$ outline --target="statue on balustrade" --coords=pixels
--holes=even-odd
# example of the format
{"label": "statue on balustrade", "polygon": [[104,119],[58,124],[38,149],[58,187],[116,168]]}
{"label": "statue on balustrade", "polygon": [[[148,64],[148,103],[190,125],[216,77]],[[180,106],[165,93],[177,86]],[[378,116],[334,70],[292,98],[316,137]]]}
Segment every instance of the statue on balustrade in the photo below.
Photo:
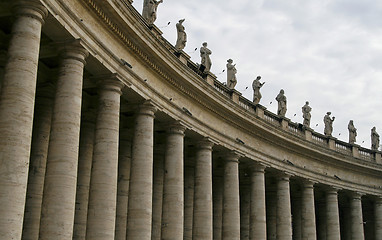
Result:
{"label": "statue on balustrade", "polygon": [[310,113],[312,109],[309,105],[309,103],[307,100],[305,104],[302,108],[303,118],[303,126],[308,127],[310,127],[311,113]]}
{"label": "statue on balustrade", "polygon": [[279,93],[276,98],[276,99],[278,102],[278,106],[277,115],[284,117],[285,117],[287,110],[287,100],[285,94],[284,96],[284,91],[282,88]]}
{"label": "statue on balustrade", "polygon": [[325,127],[324,130],[324,134],[327,136],[332,136],[333,128],[333,122],[335,119],[335,117],[330,118],[331,112],[327,112],[327,113],[324,117],[324,123]]}
{"label": "statue on balustrade", "polygon": [[237,83],[236,75],[237,71],[235,67],[236,65],[237,64],[233,64],[232,65],[233,61],[232,59],[228,59],[227,62],[226,66],[227,68],[227,87],[230,89],[234,89]]}
{"label": "statue on balustrade", "polygon": [[260,88],[266,83],[264,82],[262,83],[260,82],[261,76],[257,76],[257,77],[253,82],[252,87],[254,92],[253,95],[253,102],[254,104],[258,104],[260,101],[262,97],[261,93],[260,92]]}
{"label": "statue on balustrade", "polygon": [[354,144],[356,142],[357,130],[354,126],[353,121],[354,120],[350,120],[348,125],[349,135],[349,143]]}
{"label": "statue on balustrade", "polygon": [[207,42],[204,42],[202,45],[201,49],[200,47],[201,66],[202,64],[204,67],[204,72],[209,72],[211,68],[212,64],[212,62],[210,58],[210,56],[212,53],[212,51],[211,50],[207,48]]}
{"label": "statue on balustrade", "polygon": [[185,19],[181,19],[176,25],[177,33],[177,41],[175,47],[178,50],[183,50],[185,48],[187,40],[187,36],[185,31],[185,27],[183,25],[183,21],[184,23]]}
{"label": "statue on balustrade", "polygon": [[373,127],[371,130],[371,149],[374,150],[378,150],[380,142],[379,138],[379,134],[376,131],[376,127]]}
{"label": "statue on balustrade", "polygon": [[144,2],[142,14],[143,18],[149,23],[147,24],[153,24],[155,21],[157,17],[157,9],[159,4],[163,2],[163,0],[155,1],[157,0],[144,0]]}

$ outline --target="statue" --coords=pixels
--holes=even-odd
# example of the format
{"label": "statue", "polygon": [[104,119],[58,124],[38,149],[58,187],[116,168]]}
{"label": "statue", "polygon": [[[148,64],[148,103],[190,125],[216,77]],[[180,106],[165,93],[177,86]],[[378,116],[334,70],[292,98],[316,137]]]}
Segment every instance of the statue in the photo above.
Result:
{"label": "statue", "polygon": [[212,51],[211,50],[207,48],[207,42],[205,42],[202,45],[201,49],[200,47],[201,66],[202,64],[205,68],[204,72],[209,72],[211,68],[212,63],[210,57],[210,56],[212,53]]}
{"label": "statue", "polygon": [[157,17],[156,12],[157,14],[157,9],[159,4],[163,2],[163,0],[155,1],[157,0],[144,0],[144,4],[142,14],[143,18],[149,23],[147,24],[153,24],[155,21]]}
{"label": "statue", "polygon": [[379,147],[380,142],[379,139],[379,135],[376,131],[376,127],[373,127],[371,130],[371,148],[372,150],[376,150],[377,151]]}
{"label": "statue", "polygon": [[260,88],[266,83],[264,82],[262,83],[260,82],[261,76],[257,76],[257,78],[253,81],[252,86],[254,92],[253,95],[253,102],[254,104],[258,104],[260,101],[262,97],[261,93],[260,92]]}
{"label": "statue", "polygon": [[354,144],[356,142],[357,130],[354,126],[353,121],[354,120],[350,120],[348,125],[349,135],[349,143]]}
{"label": "statue", "polygon": [[309,105],[309,103],[307,100],[305,104],[302,108],[303,118],[303,126],[308,127],[310,127],[311,114],[310,113],[312,109]]}
{"label": "statue", "polygon": [[182,25],[185,20],[186,19],[182,19],[176,24],[177,34],[177,41],[175,47],[177,50],[181,50],[185,48],[187,40],[187,36],[185,31],[185,27]]}
{"label": "statue", "polygon": [[284,96],[284,91],[282,88],[279,93],[276,98],[276,99],[278,102],[278,106],[277,115],[284,117],[285,117],[287,110],[287,100],[285,94]]}
{"label": "statue", "polygon": [[228,63],[226,64],[227,70],[227,87],[230,89],[234,89],[237,83],[236,75],[237,71],[235,67],[236,65],[237,64],[232,64],[233,62],[232,58],[227,60]]}
{"label": "statue", "polygon": [[325,123],[324,134],[327,136],[332,136],[333,126],[332,127],[333,122],[335,119],[335,117],[330,118],[331,112],[327,112],[327,113],[324,117],[324,125]]}

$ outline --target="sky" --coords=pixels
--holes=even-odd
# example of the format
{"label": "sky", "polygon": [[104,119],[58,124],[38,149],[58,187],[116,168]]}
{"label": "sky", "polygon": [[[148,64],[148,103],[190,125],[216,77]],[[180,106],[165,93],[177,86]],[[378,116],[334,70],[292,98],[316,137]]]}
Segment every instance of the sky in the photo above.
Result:
{"label": "sky", "polygon": [[[382,137],[382,1],[378,0],[239,0],[232,1],[220,0],[165,0],[158,8],[156,25],[163,32],[163,36],[175,46],[177,34],[175,24],[181,19],[185,18],[184,24],[187,35],[187,43],[184,51],[190,55],[193,62],[200,63],[199,48],[203,42],[208,42],[208,47],[212,52],[211,58],[212,64],[211,72],[215,74],[220,82],[226,82],[226,72],[222,72],[226,67],[227,59],[232,58],[236,64],[238,82],[235,89],[242,93],[247,99],[252,100],[252,82],[259,74],[266,83],[261,89],[262,97],[260,103],[273,113],[277,113],[277,102],[275,98],[282,88],[288,100],[286,117],[294,122],[303,123],[301,108],[308,100],[312,109],[311,127],[317,132],[322,133],[324,128],[323,117],[329,110],[335,118],[333,125],[333,136],[348,143],[348,120],[353,120],[358,134],[356,143],[370,149],[370,130],[374,125]],[[133,5],[138,11],[142,12],[143,0],[134,0]]]}

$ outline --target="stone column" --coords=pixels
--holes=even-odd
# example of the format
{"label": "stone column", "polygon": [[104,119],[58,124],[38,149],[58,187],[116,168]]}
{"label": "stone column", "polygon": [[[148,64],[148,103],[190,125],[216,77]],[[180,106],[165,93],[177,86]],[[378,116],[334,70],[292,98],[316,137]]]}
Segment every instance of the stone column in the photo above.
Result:
{"label": "stone column", "polygon": [[222,168],[215,167],[215,169],[213,169],[213,239],[216,240],[220,240],[222,239],[222,235],[223,207],[223,185]]}
{"label": "stone column", "polygon": [[250,204],[251,192],[251,188],[249,184],[244,184],[242,180],[240,186],[239,192],[240,190],[240,239],[243,240],[249,240],[250,228]]}
{"label": "stone column", "polygon": [[95,134],[92,171],[90,187],[86,239],[114,239],[115,229],[116,203],[118,176],[118,156],[119,134],[119,125],[120,97],[122,93],[123,83],[114,76],[98,81],[99,89],[99,100]]}
{"label": "stone column", "polygon": [[374,209],[375,233],[375,239],[382,239],[382,197],[377,197],[375,201]]}
{"label": "stone column", "polygon": [[280,174],[277,179],[277,221],[276,232],[277,240],[292,240],[292,225],[291,212],[290,189],[289,181],[290,175],[284,174]]}
{"label": "stone column", "polygon": [[85,240],[88,208],[89,193],[91,173],[93,154],[94,142],[95,120],[96,116],[94,110],[89,109],[83,112],[81,124],[80,137],[78,168],[77,188],[76,197],[76,204],[73,235],[73,240]]}
{"label": "stone column", "polygon": [[326,227],[327,225],[326,232],[326,239],[329,240],[340,240],[340,230],[339,215],[338,194],[338,189],[330,188],[326,191]]}
{"label": "stone column", "polygon": [[193,208],[194,186],[194,168],[190,166],[186,166],[185,169],[185,175],[184,196],[184,235],[183,239],[186,240],[192,240],[192,234],[193,212]]}
{"label": "stone column", "polygon": [[161,240],[162,216],[163,196],[164,174],[164,150],[165,148],[163,144],[156,144],[154,150],[154,160],[153,183],[153,202],[152,207],[153,205],[152,214],[152,235],[151,240]]}
{"label": "stone column", "polygon": [[266,210],[265,187],[265,166],[258,164],[251,167],[251,191],[250,214],[250,240],[267,240],[266,223]]}
{"label": "stone column", "polygon": [[41,210],[45,173],[47,156],[48,152],[49,140],[51,124],[53,101],[52,97],[54,93],[54,89],[52,85],[43,90],[47,92],[43,94],[39,94],[40,88],[37,92],[34,123],[33,125],[32,144],[30,162],[28,180],[23,230],[22,237],[23,240],[38,240],[40,224]]}
{"label": "stone column", "polygon": [[179,239],[183,239],[184,207],[184,131],[187,129],[179,123],[174,123],[168,127],[165,154],[165,164],[164,179],[162,221],[162,239],[166,240]]}
{"label": "stone column", "polygon": [[80,46],[79,41],[61,46],[61,61],[56,89],[55,101],[53,111],[52,124],[49,145],[47,164],[45,179],[40,232],[40,240],[61,239],[72,239],[73,232],[77,178],[78,152],[80,129],[83,75],[85,62],[88,52]]}
{"label": "stone column", "polygon": [[127,219],[128,209],[128,198],[130,178],[131,156],[131,137],[129,133],[129,130],[125,129],[126,130],[121,130],[120,139],[119,151],[118,168],[118,177],[117,200],[116,219],[115,240],[126,240]]}
{"label": "stone column", "polygon": [[136,118],[132,149],[132,155],[130,183],[129,195],[127,239],[132,240],[151,240],[152,220],[152,204],[153,182],[153,154],[154,120],[154,116],[156,109],[149,101],[147,101],[140,106]]}
{"label": "stone column", "polygon": [[225,158],[224,173],[223,182],[224,180],[223,191],[223,214],[222,237],[223,240],[240,240],[240,211],[239,188],[239,155],[231,151]]}
{"label": "stone column", "polygon": [[194,207],[193,232],[193,240],[212,240],[213,234],[213,219],[212,196],[212,149],[213,143],[206,138],[198,142],[198,148],[196,152],[195,177]]}
{"label": "stone column", "polygon": [[362,240],[364,239],[364,235],[363,218],[361,194],[356,192],[353,192],[350,197],[350,202],[351,222],[351,230],[352,240]]}
{"label": "stone column", "polygon": [[316,240],[316,219],[315,212],[314,191],[314,183],[310,181],[306,180],[304,182],[303,180],[302,193],[302,226],[301,230],[302,240]]}
{"label": "stone column", "polygon": [[12,29],[11,38],[9,44],[7,62],[1,88],[0,99],[0,193],[0,235],[5,239],[21,239],[23,224],[24,211],[28,176],[28,168],[30,156],[34,106],[36,86],[37,71],[40,43],[41,29],[48,12],[37,0],[31,0],[27,1],[17,1],[14,7],[16,17]]}

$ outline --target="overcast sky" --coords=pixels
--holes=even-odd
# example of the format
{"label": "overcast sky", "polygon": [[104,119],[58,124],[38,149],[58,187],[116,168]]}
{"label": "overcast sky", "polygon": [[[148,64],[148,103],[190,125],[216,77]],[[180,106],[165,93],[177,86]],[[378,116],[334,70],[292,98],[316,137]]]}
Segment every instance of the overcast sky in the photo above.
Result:
{"label": "overcast sky", "polygon": [[[328,110],[335,116],[333,136],[346,142],[349,140],[347,126],[350,120],[354,120],[354,124],[358,131],[357,143],[370,149],[370,130],[374,125],[382,137],[382,1],[378,0],[239,0],[232,1],[220,0],[165,0],[159,7],[155,25],[159,27],[167,40],[175,45],[177,32],[175,25],[179,19],[185,18],[185,26],[188,39],[185,50],[194,62],[200,63],[199,49],[202,42],[206,41],[211,52],[212,66],[211,70],[221,82],[226,82],[226,73],[221,71],[225,69],[227,59],[232,58],[236,64],[238,83],[235,88],[252,101],[252,82],[259,74],[266,83],[261,90],[263,97],[260,103],[276,114],[277,108],[276,96],[281,89],[285,90],[288,110],[286,116],[294,122],[302,122],[301,108],[307,100],[312,108],[311,128],[323,134],[323,118]],[[142,10],[143,0],[135,0],[133,4],[138,11]]]}

